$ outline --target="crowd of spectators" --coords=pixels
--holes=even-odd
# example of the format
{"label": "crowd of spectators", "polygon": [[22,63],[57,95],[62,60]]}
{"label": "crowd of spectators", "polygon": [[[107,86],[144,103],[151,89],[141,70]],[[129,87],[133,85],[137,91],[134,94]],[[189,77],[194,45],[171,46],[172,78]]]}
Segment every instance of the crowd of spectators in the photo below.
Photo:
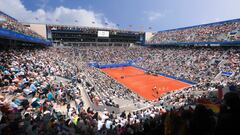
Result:
{"label": "crowd of spectators", "polygon": [[[79,112],[82,105],[81,94],[78,87],[73,83],[59,81],[53,76],[54,72],[54,66],[56,70],[57,68],[48,56],[48,53],[43,50],[21,50],[16,50],[0,51],[0,95],[1,101],[0,105],[1,111],[1,122],[4,122],[0,129],[10,126],[17,127],[22,125],[14,125],[18,122],[23,123],[17,120],[24,116],[28,115],[26,128],[32,128],[31,122],[29,118],[33,118],[35,119],[48,114],[55,112],[55,113],[59,112],[68,113],[63,111],[63,107],[77,108]],[[73,101],[74,106],[69,105]],[[57,73],[61,74],[61,71]],[[6,130],[7,131],[5,134],[10,131]],[[10,117],[12,119],[7,119]]]}
{"label": "crowd of spectators", "polygon": [[[197,99],[208,98],[211,93],[216,91],[219,86],[235,85],[239,90],[239,48],[193,48],[189,47],[163,48],[148,48],[136,47],[132,48],[122,47],[100,47],[60,48],[8,50],[0,51],[0,95],[1,105],[0,134],[94,134],[98,135],[107,134],[117,134],[121,135],[128,134],[197,134],[201,135],[206,134],[221,134],[234,132],[238,129],[231,121],[239,121],[239,101],[239,96],[234,93],[225,94],[225,102],[219,99],[213,97],[211,100],[222,104],[219,113],[215,113],[211,110],[201,105],[197,105]],[[77,83],[81,83],[88,86],[87,92],[94,103],[99,104],[99,102],[108,106],[119,107],[112,98],[120,98],[128,100],[144,101],[142,99],[98,69],[94,67],[89,67],[89,62],[98,62],[102,64],[126,62],[128,60],[134,60],[136,65],[154,71],[161,72],[181,78],[197,82],[198,84],[192,87],[177,91],[167,93],[157,100],[158,105],[153,107],[137,111],[129,112],[123,112],[119,114],[105,110],[102,112],[95,111],[94,108],[83,109],[84,104],[81,93],[78,87]],[[233,72],[232,76],[224,77],[221,73],[222,71]],[[66,82],[56,77],[59,76],[71,80],[70,82]]]}
{"label": "crowd of spectators", "polygon": [[[118,63],[123,63],[129,60],[138,60],[135,65],[158,73],[162,73],[173,76],[177,77],[179,79],[183,79],[192,81],[200,85],[196,87],[183,89],[184,90],[166,94],[169,95],[160,99],[167,103],[172,104],[171,102],[177,106],[185,105],[189,103],[188,97],[193,97],[196,99],[200,98],[204,95],[208,95],[212,91],[218,91],[217,86],[228,87],[232,83],[238,86],[240,85],[239,70],[240,65],[239,48],[203,47],[177,47],[147,48],[135,47],[137,48],[115,47],[83,47],[80,51],[81,56],[82,60],[88,63],[93,62],[97,62],[101,64]],[[99,81],[98,78],[110,78],[96,68],[92,67],[91,68],[84,69],[90,73],[88,74],[93,76],[94,87],[95,86],[105,87],[104,91],[107,92],[106,89],[109,89],[110,84],[107,82],[113,82],[116,80],[108,81],[104,80],[103,82]],[[233,74],[230,76],[223,75],[222,72],[229,72]],[[178,103],[176,100],[179,100],[178,96],[182,97]],[[170,96],[174,99],[168,100]],[[111,94],[112,97],[116,96]],[[101,93],[105,93],[102,90]],[[89,72],[91,70],[94,72]],[[134,99],[138,100],[137,98]]]}
{"label": "crowd of spectators", "polygon": [[[55,75],[70,79],[75,78],[87,86],[87,92],[93,103],[97,105],[102,104],[115,107],[119,107],[119,105],[112,100],[115,98],[119,98],[128,100],[132,100],[135,102],[141,101],[142,99],[112,78],[102,72],[98,69],[93,67],[89,67],[88,63],[93,61],[98,62],[101,64],[118,63],[122,63],[128,60],[135,60],[141,58],[135,65],[156,72],[163,73],[174,76],[180,79],[186,79],[202,85],[197,87],[196,86],[196,91],[205,91],[206,94],[212,89],[216,89],[216,84],[224,87],[228,87],[230,82],[239,85],[239,48],[180,48],[144,48],[139,47],[135,48],[117,47],[84,47],[80,49],[53,49],[58,54],[53,54],[52,63],[48,63],[51,70]],[[220,74],[223,72],[232,72],[232,76],[227,76]],[[188,104],[186,95],[180,104]],[[180,94],[189,94],[187,89],[182,90]],[[189,92],[197,97],[198,93]],[[211,81],[213,85],[209,87]],[[191,92],[193,88],[189,88]],[[169,98],[162,98],[165,100]]]}
{"label": "crowd of spectators", "polygon": [[235,82],[239,81],[239,61],[240,63],[239,54],[240,50],[237,48],[205,47],[195,47],[191,48],[187,47],[179,47],[143,48],[139,47],[135,48],[117,47],[87,47],[80,50],[81,57],[84,61],[88,63],[92,62],[96,62],[100,64],[119,63],[125,63],[129,60],[137,60],[136,65],[143,68],[160,73],[164,73],[168,75],[174,76],[180,79],[184,79],[199,83],[205,83],[214,80],[217,75],[221,72],[231,72],[235,75],[225,80],[227,81],[232,80]]}
{"label": "crowd of spectators", "polygon": [[45,38],[35,32],[26,27],[21,23],[19,22],[15,19],[11,17],[0,11],[0,28],[5,29],[6,29],[16,32],[30,36],[35,37],[42,39],[43,39]]}
{"label": "crowd of spectators", "polygon": [[234,41],[239,41],[240,39],[240,35],[239,31],[240,25],[239,18],[238,20],[222,22],[223,23],[217,23],[205,25],[201,25],[188,28],[177,29],[164,31],[161,31],[157,33],[153,36],[149,42],[149,43],[154,44],[168,44],[182,42],[215,42]]}

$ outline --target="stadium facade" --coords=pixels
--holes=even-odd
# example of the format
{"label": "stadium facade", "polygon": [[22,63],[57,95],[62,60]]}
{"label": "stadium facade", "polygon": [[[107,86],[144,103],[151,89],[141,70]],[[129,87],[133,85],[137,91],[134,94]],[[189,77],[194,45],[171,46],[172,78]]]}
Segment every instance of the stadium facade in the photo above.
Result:
{"label": "stadium facade", "polygon": [[57,25],[47,25],[47,35],[48,39],[53,41],[55,44],[59,45],[61,44],[69,46],[78,46],[84,45],[82,46],[89,45],[128,45],[132,44],[143,45],[145,41],[145,32],[135,31],[121,30],[117,29],[113,29],[86,27],[69,26]]}

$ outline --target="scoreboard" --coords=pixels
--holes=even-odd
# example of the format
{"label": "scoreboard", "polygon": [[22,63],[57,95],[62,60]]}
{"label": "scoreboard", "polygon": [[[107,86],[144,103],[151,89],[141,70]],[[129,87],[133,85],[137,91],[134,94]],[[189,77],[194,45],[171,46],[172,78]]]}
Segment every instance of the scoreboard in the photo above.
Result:
{"label": "scoreboard", "polygon": [[98,37],[103,37],[108,38],[109,36],[109,31],[98,31]]}

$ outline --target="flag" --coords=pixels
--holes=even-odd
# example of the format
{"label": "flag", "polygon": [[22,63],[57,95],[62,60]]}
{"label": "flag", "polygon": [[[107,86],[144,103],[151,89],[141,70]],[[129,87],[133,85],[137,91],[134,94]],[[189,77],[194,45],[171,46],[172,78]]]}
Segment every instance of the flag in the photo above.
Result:
{"label": "flag", "polygon": [[152,29],[152,27],[147,28],[150,29]]}
{"label": "flag", "polygon": [[132,27],[132,25],[129,25],[129,27]]}
{"label": "flag", "polygon": [[220,106],[216,104],[211,103],[209,104],[203,104],[206,108],[211,109],[213,112],[218,113],[220,112]]}
{"label": "flag", "polygon": [[78,20],[75,20],[75,22],[78,22]]}
{"label": "flag", "polygon": [[40,19],[36,17],[35,20],[39,20]]}
{"label": "flag", "polygon": [[92,23],[93,24],[95,24],[94,20]]}
{"label": "flag", "polygon": [[218,113],[220,110],[220,106],[219,105],[212,102],[207,99],[198,99],[198,103],[205,106],[207,108],[212,110],[213,112]]}
{"label": "flag", "polygon": [[105,25],[108,25],[108,23],[105,23]]}

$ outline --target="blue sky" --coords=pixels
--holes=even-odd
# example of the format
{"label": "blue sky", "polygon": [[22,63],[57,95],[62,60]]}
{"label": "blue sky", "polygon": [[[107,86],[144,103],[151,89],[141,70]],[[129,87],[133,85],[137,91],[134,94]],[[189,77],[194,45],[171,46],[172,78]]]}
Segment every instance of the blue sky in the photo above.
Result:
{"label": "blue sky", "polygon": [[[133,27],[128,29],[143,30],[148,30],[147,27],[152,27],[152,31],[156,31],[170,29],[200,24],[220,21],[238,18],[240,18],[240,0],[0,0],[0,9],[18,19],[21,21],[32,22],[50,23],[65,24],[85,26],[89,26],[104,27],[105,22],[107,22],[109,27],[116,27],[116,24],[120,24],[120,28],[128,28],[129,24]],[[96,23],[92,25],[93,20]]]}

